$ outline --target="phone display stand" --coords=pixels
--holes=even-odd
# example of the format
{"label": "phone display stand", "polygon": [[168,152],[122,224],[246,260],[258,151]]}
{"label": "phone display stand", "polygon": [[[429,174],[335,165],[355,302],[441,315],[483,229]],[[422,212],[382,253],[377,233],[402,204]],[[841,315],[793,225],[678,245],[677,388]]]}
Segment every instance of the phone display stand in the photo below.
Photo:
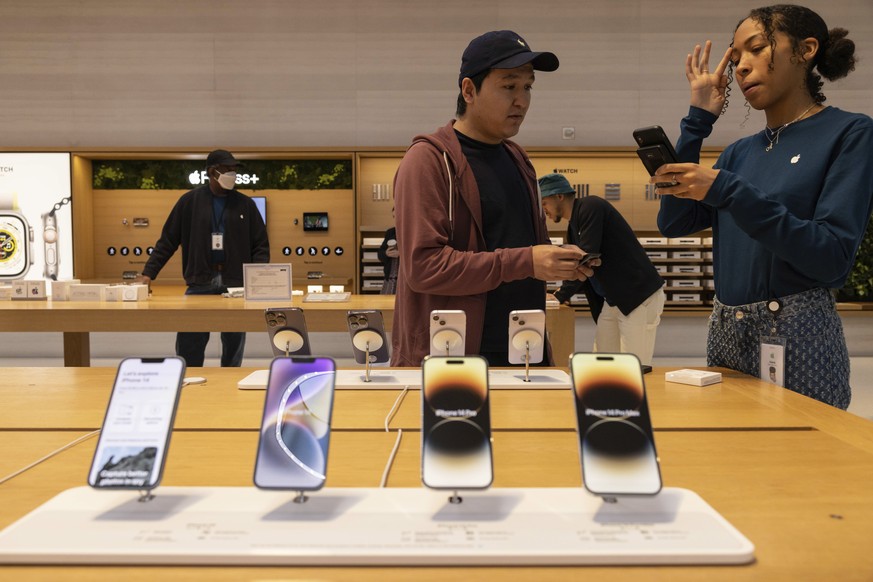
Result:
{"label": "phone display stand", "polygon": [[145,490],[139,490],[139,496],[137,500],[140,503],[146,503],[152,501],[156,497],[153,493],[154,489],[149,489]]}
{"label": "phone display stand", "polygon": [[365,353],[365,382],[370,382],[370,373],[371,367],[370,356],[370,352],[378,350],[383,346],[383,337],[378,333],[371,330],[361,330],[354,335],[352,341],[355,348]]}
{"label": "phone display stand", "polygon": [[64,491],[0,532],[0,563],[13,564],[229,565],[268,566],[417,565],[594,565],[743,564],[754,560],[754,546],[714,509],[690,489],[666,488],[656,496],[625,498],[611,505],[579,488],[504,488],[464,492],[463,504],[447,501],[446,492],[419,488],[325,488],[304,503],[289,500],[288,491],[269,491],[248,487],[161,487],[162,494],[149,503],[137,503],[127,491],[97,491],[85,486]]}
{"label": "phone display stand", "polygon": [[460,496],[458,491],[454,491],[452,495],[448,498],[449,503],[455,505],[460,504],[463,502],[463,498]]}
{"label": "phone display stand", "polygon": [[276,348],[284,353],[286,357],[300,350],[304,345],[304,338],[298,331],[291,329],[283,329],[275,334],[272,339],[273,343]]}
{"label": "phone display stand", "polygon": [[431,355],[438,356],[450,356],[453,349],[463,345],[464,341],[460,333],[451,329],[443,329],[433,335],[431,343]]}
{"label": "phone display stand", "polygon": [[542,343],[543,339],[541,335],[533,330],[528,329],[517,332],[512,339],[513,347],[519,350],[524,350],[525,375],[524,382],[530,382],[530,349],[539,347]]}
{"label": "phone display stand", "polygon": [[296,496],[294,497],[293,502],[297,504],[303,504],[309,501],[309,497],[306,495],[304,491],[298,491]]}

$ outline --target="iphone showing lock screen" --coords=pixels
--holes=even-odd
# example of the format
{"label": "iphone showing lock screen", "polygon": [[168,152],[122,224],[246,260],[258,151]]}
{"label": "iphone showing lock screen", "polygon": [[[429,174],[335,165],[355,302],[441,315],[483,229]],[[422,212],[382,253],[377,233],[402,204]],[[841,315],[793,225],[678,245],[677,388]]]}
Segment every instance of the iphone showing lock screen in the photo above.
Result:
{"label": "iphone showing lock screen", "polygon": [[123,359],[118,367],[112,391],[89,474],[88,483],[95,488],[129,489],[148,490],[157,486],[161,479],[186,366],[184,360],[178,357],[154,358],[131,358]]}
{"label": "iphone showing lock screen", "polygon": [[570,359],[571,379],[576,411],[584,486],[592,493],[599,495],[652,495],[659,492],[662,485],[640,363],[634,354],[575,353]]}
{"label": "iphone showing lock screen", "polygon": [[423,361],[422,408],[422,480],[425,486],[438,489],[481,489],[489,487],[493,478],[487,361],[479,356],[454,357],[429,356]]}
{"label": "iphone showing lock screen", "polygon": [[323,357],[292,356],[275,358],[271,363],[253,482],[258,488],[306,491],[321,489],[326,478],[335,377],[335,363],[331,358]]}

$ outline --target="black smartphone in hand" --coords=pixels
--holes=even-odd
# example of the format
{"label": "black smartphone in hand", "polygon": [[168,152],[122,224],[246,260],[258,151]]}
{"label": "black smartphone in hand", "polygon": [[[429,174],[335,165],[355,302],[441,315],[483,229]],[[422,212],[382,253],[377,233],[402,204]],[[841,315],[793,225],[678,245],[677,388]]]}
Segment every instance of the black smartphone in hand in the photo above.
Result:
{"label": "black smartphone in hand", "polygon": [[591,261],[595,259],[599,259],[602,255],[599,253],[588,253],[579,260],[578,265],[580,266],[587,265]]}
{"label": "black smartphone in hand", "polygon": [[[672,144],[660,126],[651,126],[633,130],[633,136],[638,146],[637,154],[651,176],[655,176],[656,170],[665,164],[679,162],[678,157]],[[668,187],[674,185],[669,182],[655,183],[655,187]]]}

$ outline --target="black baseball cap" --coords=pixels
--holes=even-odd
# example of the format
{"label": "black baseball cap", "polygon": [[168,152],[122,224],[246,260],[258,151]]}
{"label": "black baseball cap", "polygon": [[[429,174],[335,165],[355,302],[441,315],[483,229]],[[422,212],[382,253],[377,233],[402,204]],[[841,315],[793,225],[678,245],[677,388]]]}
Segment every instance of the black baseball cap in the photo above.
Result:
{"label": "black baseball cap", "polygon": [[207,168],[215,166],[226,166],[233,167],[242,165],[242,163],[235,158],[228,150],[218,149],[209,153],[206,160],[206,166]]}
{"label": "black baseball cap", "polygon": [[559,61],[556,55],[550,52],[533,52],[523,38],[515,32],[506,30],[488,32],[472,40],[463,54],[459,78],[459,87],[464,77],[473,77],[490,69],[512,69],[531,62],[535,70],[546,71],[555,71],[559,66]]}

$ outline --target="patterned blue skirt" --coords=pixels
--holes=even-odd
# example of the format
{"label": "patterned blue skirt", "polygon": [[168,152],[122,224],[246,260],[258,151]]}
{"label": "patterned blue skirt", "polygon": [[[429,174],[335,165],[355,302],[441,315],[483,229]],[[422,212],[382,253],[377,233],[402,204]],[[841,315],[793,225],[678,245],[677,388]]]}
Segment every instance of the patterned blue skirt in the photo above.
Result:
{"label": "patterned blue skirt", "polygon": [[762,336],[778,336],[786,339],[785,360],[785,387],[794,391],[844,410],[848,408],[851,398],[849,358],[841,320],[836,310],[834,296],[826,289],[818,288],[781,298],[782,308],[778,313],[770,312],[766,301],[738,306],[727,306],[716,300],[710,317],[707,350],[708,366],[725,367],[758,377],[760,362],[760,341]]}

